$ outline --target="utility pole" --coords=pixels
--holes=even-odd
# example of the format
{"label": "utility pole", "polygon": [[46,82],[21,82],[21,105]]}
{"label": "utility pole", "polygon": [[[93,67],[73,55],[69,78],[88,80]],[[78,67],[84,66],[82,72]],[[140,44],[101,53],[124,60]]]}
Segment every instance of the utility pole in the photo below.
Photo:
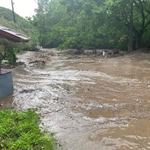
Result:
{"label": "utility pole", "polygon": [[13,0],[11,0],[12,7],[13,15],[14,23],[16,23],[14,10],[14,6],[12,5],[14,5]]}

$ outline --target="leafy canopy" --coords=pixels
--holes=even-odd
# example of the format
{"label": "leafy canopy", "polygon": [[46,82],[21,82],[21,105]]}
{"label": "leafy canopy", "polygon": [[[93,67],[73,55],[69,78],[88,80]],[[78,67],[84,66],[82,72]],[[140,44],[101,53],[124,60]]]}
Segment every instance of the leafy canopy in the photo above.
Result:
{"label": "leafy canopy", "polygon": [[[34,26],[38,29],[39,33],[39,38],[40,44],[46,47],[57,47],[62,49],[67,48],[71,48],[84,49],[93,47],[98,48],[117,48],[127,50],[129,45],[129,38],[130,32],[133,32],[133,48],[138,48],[141,46],[146,46],[146,44],[150,38],[150,0],[50,0],[38,0],[38,8],[36,11],[37,13],[33,21]],[[133,6],[133,24],[131,21],[131,6]],[[131,24],[134,27],[131,31]]]}

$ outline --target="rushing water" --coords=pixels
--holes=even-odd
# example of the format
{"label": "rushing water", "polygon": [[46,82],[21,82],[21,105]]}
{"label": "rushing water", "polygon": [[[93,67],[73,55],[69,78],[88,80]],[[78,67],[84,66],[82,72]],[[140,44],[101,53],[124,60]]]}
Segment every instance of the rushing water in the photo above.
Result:
{"label": "rushing water", "polygon": [[67,59],[67,57],[58,52],[52,57],[52,61],[47,63],[46,65],[40,64],[37,65],[28,63],[36,58],[36,53],[29,52],[18,55],[20,61],[26,61],[25,65],[16,67],[13,71],[14,86],[15,90],[13,95],[0,100],[4,107],[13,107],[25,110],[28,108],[36,108],[41,117],[41,120],[49,131],[54,132],[57,140],[64,149],[71,150],[96,150],[131,149],[138,150],[140,149],[145,150],[150,149],[150,55],[145,53],[138,52],[118,57],[106,59],[88,59],[88,56],[81,59]]}

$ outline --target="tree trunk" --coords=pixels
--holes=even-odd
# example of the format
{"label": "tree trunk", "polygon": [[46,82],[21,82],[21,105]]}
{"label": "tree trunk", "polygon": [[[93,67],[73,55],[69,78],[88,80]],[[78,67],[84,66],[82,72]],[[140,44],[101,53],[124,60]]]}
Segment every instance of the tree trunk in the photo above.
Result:
{"label": "tree trunk", "polygon": [[149,40],[146,47],[149,48],[150,46],[150,40]]}
{"label": "tree trunk", "polygon": [[129,35],[129,46],[128,51],[132,51],[133,50],[132,45],[133,47],[133,0],[131,0],[131,4],[130,15],[130,22]]}
{"label": "tree trunk", "polygon": [[136,48],[137,50],[140,46],[141,40],[143,35],[143,31],[142,33],[137,33],[135,34],[136,38]]}
{"label": "tree trunk", "polygon": [[13,56],[14,62],[12,63],[16,63],[16,56],[13,52]]}

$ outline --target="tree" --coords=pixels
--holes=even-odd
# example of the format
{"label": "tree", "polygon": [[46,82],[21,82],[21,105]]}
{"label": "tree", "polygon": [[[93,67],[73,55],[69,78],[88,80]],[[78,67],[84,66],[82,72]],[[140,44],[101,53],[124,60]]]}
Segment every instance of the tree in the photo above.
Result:
{"label": "tree", "polygon": [[127,50],[132,51],[133,49],[132,45],[133,47],[133,0],[131,0],[130,5],[131,9],[130,7],[130,28],[129,32],[130,30],[129,35],[129,49]]}
{"label": "tree", "polygon": [[145,45],[143,41],[147,41],[147,43],[149,39],[150,21],[150,2],[147,0],[85,0],[52,0],[50,1],[38,0],[38,6],[37,13],[33,21],[35,25],[39,31],[39,36],[40,44],[46,47],[57,47],[62,49],[66,48],[70,48],[85,49],[94,47],[97,48],[118,48],[124,50],[135,48]]}
{"label": "tree", "polygon": [[[136,48],[140,48],[139,47],[141,43],[142,37],[145,32],[149,30],[148,25],[149,27],[150,21],[150,14],[148,10],[149,10],[149,5],[150,7],[148,0],[143,0],[145,1],[139,0],[126,0],[128,1],[120,0],[114,1],[108,0],[106,4],[106,7],[108,11],[108,18],[113,18],[114,23],[118,23],[116,24],[121,25],[121,23],[123,27],[121,28],[124,28],[124,25],[129,31],[131,30],[130,27],[132,28],[130,22],[132,19],[130,20],[130,16],[132,18],[132,15],[130,15],[131,13],[132,7],[129,6],[133,6],[133,10],[134,15],[133,20],[133,28],[134,36],[136,44]],[[112,19],[107,21],[109,24],[111,20],[112,22]],[[117,25],[116,25],[118,29],[119,29]],[[132,4],[133,2],[133,5]]]}
{"label": "tree", "polygon": [[16,63],[17,57],[16,56],[17,50],[18,52],[18,47],[15,46],[15,43],[11,42],[7,40],[4,39],[0,41],[0,45],[3,45],[3,50],[0,51],[0,62],[3,60],[7,60],[11,63]]}

